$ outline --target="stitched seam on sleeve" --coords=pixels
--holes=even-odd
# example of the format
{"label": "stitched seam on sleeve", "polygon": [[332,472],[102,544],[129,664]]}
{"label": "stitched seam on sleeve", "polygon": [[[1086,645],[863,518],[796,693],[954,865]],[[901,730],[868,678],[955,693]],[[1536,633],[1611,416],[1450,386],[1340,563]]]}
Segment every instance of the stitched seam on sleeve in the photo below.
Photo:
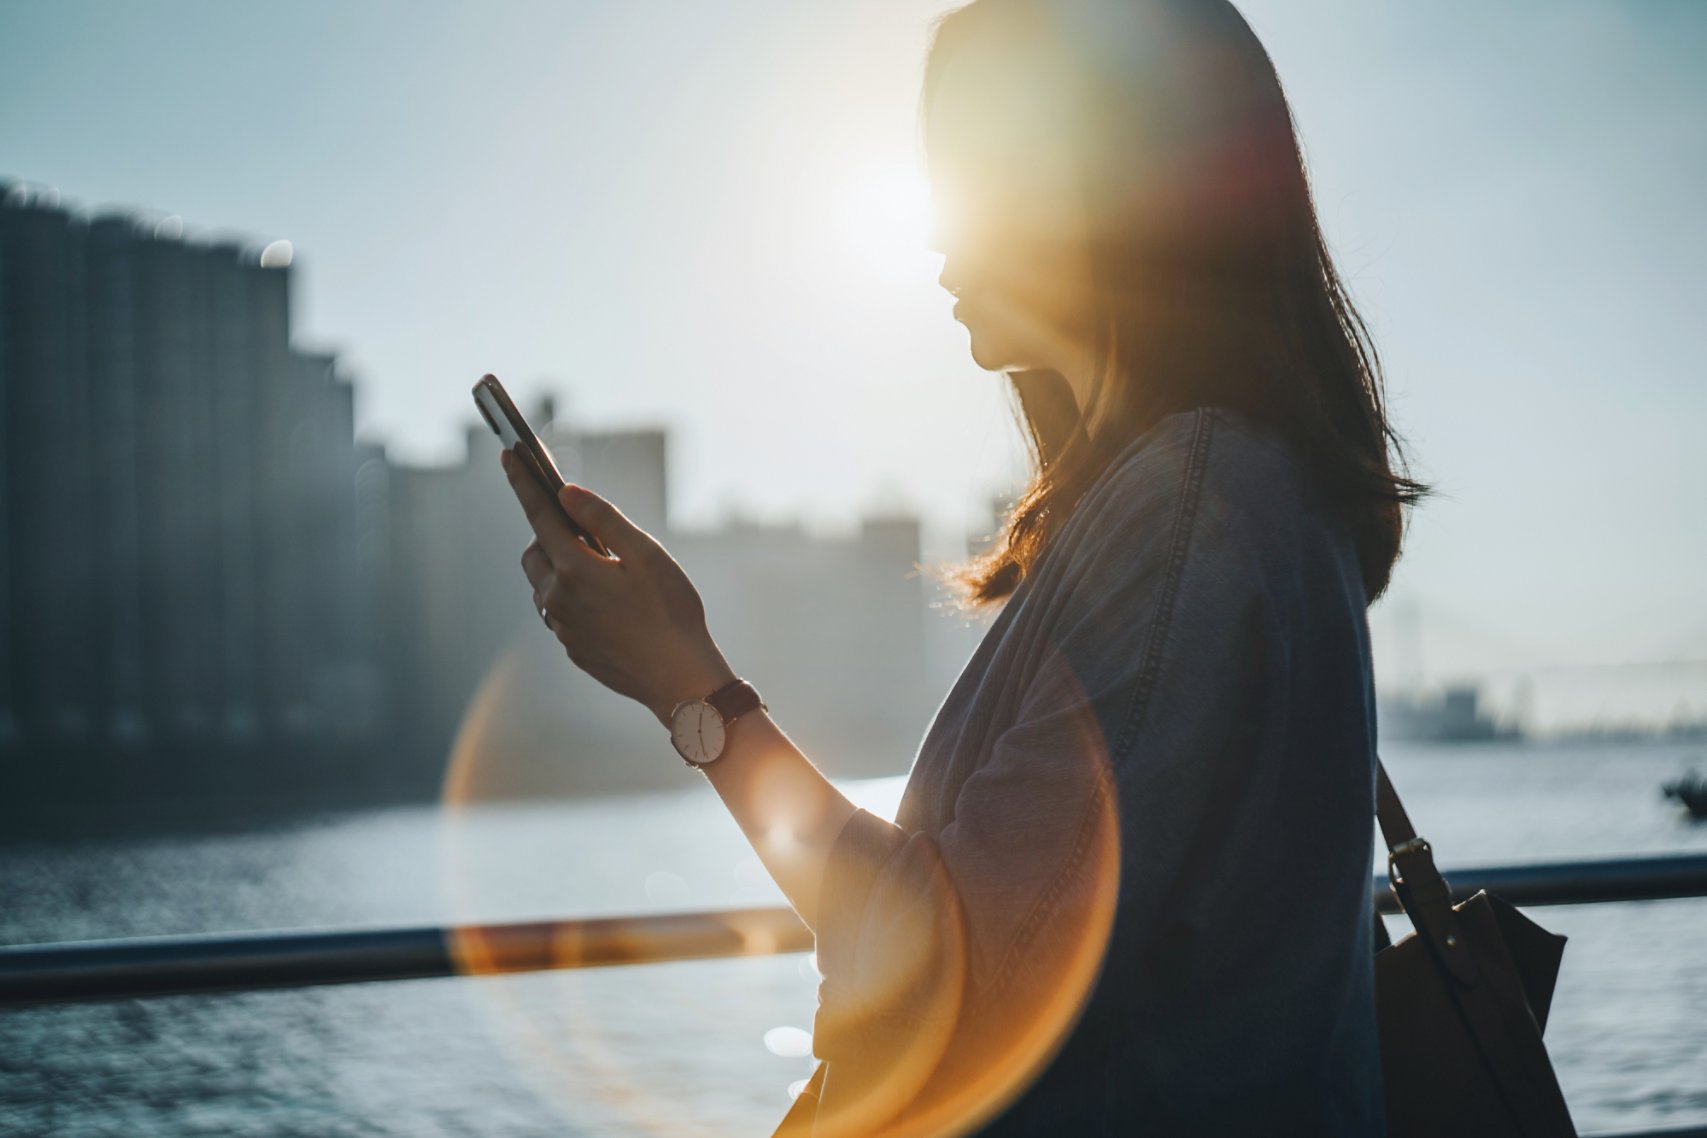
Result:
{"label": "stitched seam on sleeve", "polygon": [[1063,863],[1034,901],[1012,938],[999,966],[990,982],[988,996],[998,996],[1017,974],[1018,964],[1042,927],[1045,919],[1053,914],[1065,882],[1084,860],[1090,848],[1094,829],[1093,823],[1099,807],[1111,791],[1099,771],[1097,786],[1077,821],[1072,845]]}
{"label": "stitched seam on sleeve", "polygon": [[1144,658],[1129,708],[1109,755],[1110,764],[1117,763],[1134,740],[1146,716],[1161,664],[1162,647],[1171,628],[1171,620],[1200,499],[1215,418],[1201,407],[1196,413],[1196,423],[1188,455],[1184,483],[1171,529],[1169,557],[1160,598],[1143,651]]}
{"label": "stitched seam on sleeve", "polygon": [[[1110,768],[1137,733],[1159,670],[1160,647],[1170,627],[1172,611],[1201,491],[1213,425],[1211,414],[1199,407],[1196,412],[1192,439],[1187,456],[1182,491],[1171,527],[1169,556],[1160,600],[1144,648],[1144,661],[1124,723],[1108,756]],[[1078,819],[1072,846],[1062,864],[1032,904],[1015,933],[991,981],[989,996],[998,995],[1015,976],[1021,957],[1055,907],[1067,879],[1078,867],[1090,849],[1094,817],[1104,795],[1113,793],[1099,769],[1098,786]]]}

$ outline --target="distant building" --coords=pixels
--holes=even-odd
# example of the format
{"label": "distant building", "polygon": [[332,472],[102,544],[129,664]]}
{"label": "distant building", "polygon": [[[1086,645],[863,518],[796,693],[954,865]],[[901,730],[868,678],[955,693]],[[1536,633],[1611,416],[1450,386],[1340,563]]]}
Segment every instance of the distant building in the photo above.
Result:
{"label": "distant building", "polygon": [[1483,711],[1480,705],[1480,689],[1472,684],[1453,684],[1438,691],[1415,690],[1383,695],[1378,700],[1378,724],[1381,737],[1394,740],[1438,742],[1471,742],[1516,739],[1522,734],[1517,727],[1501,723]]}
{"label": "distant building", "polygon": [[[924,587],[914,568],[920,554],[920,523],[913,517],[867,518],[856,536],[817,538],[796,525],[765,526],[736,521],[713,530],[676,530],[668,522],[667,438],[661,429],[585,430],[545,419],[544,407],[536,419],[566,478],[591,486],[662,541],[689,574],[705,601],[710,629],[732,665],[758,685],[778,720],[824,768],[838,776],[904,773],[947,683],[932,665]],[[576,670],[534,611],[518,557],[532,535],[498,472],[496,441],[484,427],[469,427],[465,462],[449,467],[392,467],[393,634],[388,644],[421,746],[445,753],[482,685],[501,682],[502,713],[484,722],[477,747],[485,793],[542,794],[680,785],[683,773],[660,726],[647,711]]]}
{"label": "distant building", "polygon": [[662,534],[668,523],[666,436],[661,428],[642,428],[579,432],[564,424],[545,431],[566,479],[585,484],[595,492],[610,497],[630,520],[649,532]]}

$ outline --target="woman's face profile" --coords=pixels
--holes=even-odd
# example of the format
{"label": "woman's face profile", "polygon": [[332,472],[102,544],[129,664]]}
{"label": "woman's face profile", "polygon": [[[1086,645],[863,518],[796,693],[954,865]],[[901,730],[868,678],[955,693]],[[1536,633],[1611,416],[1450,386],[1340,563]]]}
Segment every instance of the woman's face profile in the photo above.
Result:
{"label": "woman's face profile", "polygon": [[971,355],[980,367],[994,371],[1048,369],[1066,372],[1089,351],[1093,297],[1086,212],[1070,127],[1059,96],[1036,83],[984,81],[949,64],[927,108],[928,168],[932,201],[932,247],[945,256],[938,283],[957,298],[953,316],[969,330]]}

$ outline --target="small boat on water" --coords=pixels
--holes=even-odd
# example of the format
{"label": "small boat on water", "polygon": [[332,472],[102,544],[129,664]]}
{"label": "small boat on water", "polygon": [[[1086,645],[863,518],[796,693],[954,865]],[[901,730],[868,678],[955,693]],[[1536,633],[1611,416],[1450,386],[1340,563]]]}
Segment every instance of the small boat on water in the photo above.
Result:
{"label": "small boat on water", "polygon": [[1687,808],[1692,818],[1699,819],[1707,819],[1707,781],[1698,772],[1692,771],[1687,774],[1662,786],[1665,797],[1678,800]]}

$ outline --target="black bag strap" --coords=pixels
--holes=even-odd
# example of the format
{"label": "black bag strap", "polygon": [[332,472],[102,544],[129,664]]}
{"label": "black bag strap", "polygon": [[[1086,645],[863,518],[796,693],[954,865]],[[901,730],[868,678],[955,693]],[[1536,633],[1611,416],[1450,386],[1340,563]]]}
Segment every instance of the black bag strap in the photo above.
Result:
{"label": "black bag strap", "polygon": [[1418,836],[1384,768],[1377,756],[1376,813],[1388,850],[1388,868],[1391,885],[1409,919],[1443,968],[1464,987],[1473,987],[1481,978],[1473,955],[1469,951],[1456,914],[1452,909],[1450,888],[1434,864],[1432,849],[1425,839]]}
{"label": "black bag strap", "polygon": [[1376,809],[1377,818],[1390,850],[1416,837],[1415,829],[1389,778],[1381,760],[1377,756]]}

